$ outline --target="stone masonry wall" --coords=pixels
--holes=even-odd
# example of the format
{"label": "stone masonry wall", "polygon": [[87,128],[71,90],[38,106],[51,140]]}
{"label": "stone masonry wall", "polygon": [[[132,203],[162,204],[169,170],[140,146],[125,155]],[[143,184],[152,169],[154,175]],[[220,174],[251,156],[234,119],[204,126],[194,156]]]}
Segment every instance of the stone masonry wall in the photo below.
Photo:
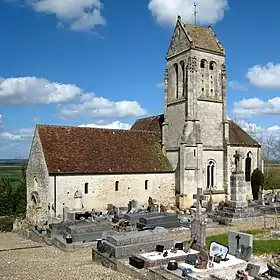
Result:
{"label": "stone masonry wall", "polygon": [[[27,211],[26,215],[28,220],[34,223],[46,219],[47,217],[48,190],[49,179],[48,175],[48,171],[43,154],[42,147],[37,130],[36,129],[34,136],[31,148],[27,169],[26,173],[27,193]],[[36,211],[33,206],[32,198],[33,194],[36,199],[37,204],[36,207]]]}
{"label": "stone masonry wall", "polygon": [[[92,208],[102,210],[106,209],[108,204],[113,204],[117,206],[127,206],[130,199],[134,199],[137,200],[139,205],[143,205],[147,206],[149,196],[157,200],[162,203],[175,203],[175,192],[174,173],[155,173],[153,174],[134,174],[98,175],[56,176],[57,204],[57,215],[62,215],[62,209],[66,206],[72,208],[74,204],[74,194],[78,189],[83,195],[83,199],[82,199],[85,209],[91,210]],[[49,181],[50,189],[54,189],[54,177],[50,176]],[[88,192],[86,195],[84,189],[85,183],[88,183]],[[118,191],[115,190],[116,181],[118,181]],[[145,181],[148,180],[147,185],[147,191],[145,188]]]}

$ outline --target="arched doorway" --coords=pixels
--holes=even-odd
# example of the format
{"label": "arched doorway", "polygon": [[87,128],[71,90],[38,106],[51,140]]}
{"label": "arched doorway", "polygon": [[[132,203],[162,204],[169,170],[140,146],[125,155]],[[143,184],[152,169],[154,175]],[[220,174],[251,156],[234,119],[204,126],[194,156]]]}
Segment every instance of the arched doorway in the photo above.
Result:
{"label": "arched doorway", "polygon": [[37,223],[41,218],[41,204],[39,196],[39,194],[35,191],[31,193],[31,201],[30,205],[31,213],[31,218],[34,223]]}

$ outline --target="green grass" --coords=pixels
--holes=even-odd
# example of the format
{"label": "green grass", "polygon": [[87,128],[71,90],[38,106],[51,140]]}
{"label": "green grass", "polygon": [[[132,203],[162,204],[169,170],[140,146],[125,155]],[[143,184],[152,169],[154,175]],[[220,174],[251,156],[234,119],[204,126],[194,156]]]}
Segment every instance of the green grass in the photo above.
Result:
{"label": "green grass", "polygon": [[[253,243],[253,252],[255,255],[272,254],[277,253],[279,252],[280,244],[280,240],[254,240]],[[216,235],[208,236],[206,239],[206,244],[208,249],[209,249],[211,242],[215,241],[216,242],[226,246],[228,245],[228,234],[219,234],[221,235]],[[254,235],[259,235],[267,232],[268,231],[260,230],[249,230],[243,232]]]}
{"label": "green grass", "polygon": [[0,179],[3,177],[7,177],[12,182],[10,183],[14,186],[18,185],[18,184],[21,179],[21,165],[14,165],[4,164],[0,164]]}

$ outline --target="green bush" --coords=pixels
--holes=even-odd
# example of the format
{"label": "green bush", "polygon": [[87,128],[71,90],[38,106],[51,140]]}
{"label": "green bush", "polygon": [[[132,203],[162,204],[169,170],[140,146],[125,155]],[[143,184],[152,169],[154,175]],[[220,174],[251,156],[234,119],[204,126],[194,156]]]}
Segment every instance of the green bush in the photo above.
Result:
{"label": "green bush", "polygon": [[264,184],[264,176],[262,172],[259,168],[256,168],[253,172],[251,178],[251,185],[253,198],[254,200],[258,200],[258,197],[260,189],[262,189]]}
{"label": "green bush", "polygon": [[0,217],[0,232],[3,231],[4,231],[8,232],[13,230],[13,224],[14,220],[13,218],[5,217]]}

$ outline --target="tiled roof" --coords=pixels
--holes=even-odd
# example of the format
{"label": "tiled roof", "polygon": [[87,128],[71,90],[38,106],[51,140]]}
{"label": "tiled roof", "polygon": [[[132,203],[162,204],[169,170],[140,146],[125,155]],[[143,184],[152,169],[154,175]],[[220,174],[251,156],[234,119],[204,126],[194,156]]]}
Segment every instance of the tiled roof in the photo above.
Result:
{"label": "tiled roof", "polygon": [[[256,147],[260,147],[260,144],[250,136],[239,126],[234,122],[233,121],[229,121],[229,141],[232,146],[241,146]],[[131,129],[147,131],[154,131],[158,132],[161,131],[161,127],[164,120],[164,115],[157,115],[159,116],[154,116],[142,119],[137,120]]]}
{"label": "tiled roof", "polygon": [[152,131],[156,132],[161,133],[162,124],[164,120],[164,115],[162,114],[160,115],[154,116],[141,119],[138,119],[131,128],[131,130],[146,131]]}
{"label": "tiled roof", "polygon": [[193,42],[193,45],[198,48],[211,51],[217,52],[223,54],[225,53],[217,41],[216,37],[211,28],[205,28],[189,24],[184,24],[185,32],[189,35]]}
{"label": "tiled roof", "polygon": [[159,133],[128,130],[118,130],[94,128],[53,126],[43,125],[38,125],[37,128],[42,146],[49,173],[74,174],[123,173],[160,172],[167,172],[172,171],[169,161],[162,152],[160,143],[161,137]]}
{"label": "tiled roof", "polygon": [[254,139],[245,132],[241,127],[237,125],[234,121],[230,120],[229,123],[229,139],[230,145],[235,146],[239,146],[256,147],[260,147],[261,145]]}

